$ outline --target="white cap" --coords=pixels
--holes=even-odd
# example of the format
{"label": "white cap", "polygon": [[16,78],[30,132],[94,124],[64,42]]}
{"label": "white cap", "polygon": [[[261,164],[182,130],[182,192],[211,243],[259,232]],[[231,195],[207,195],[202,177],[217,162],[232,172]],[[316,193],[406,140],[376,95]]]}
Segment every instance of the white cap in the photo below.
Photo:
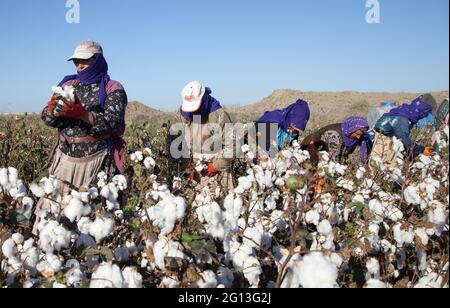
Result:
{"label": "white cap", "polygon": [[91,58],[96,54],[102,54],[103,50],[100,44],[96,42],[92,41],[82,41],[76,48],[74,54],[67,60],[70,61],[76,59],[81,59],[86,60]]}
{"label": "white cap", "polygon": [[199,110],[202,102],[203,96],[205,95],[206,89],[199,81],[192,81],[184,87],[182,91],[182,95],[183,103],[181,109],[184,112],[195,112]]}

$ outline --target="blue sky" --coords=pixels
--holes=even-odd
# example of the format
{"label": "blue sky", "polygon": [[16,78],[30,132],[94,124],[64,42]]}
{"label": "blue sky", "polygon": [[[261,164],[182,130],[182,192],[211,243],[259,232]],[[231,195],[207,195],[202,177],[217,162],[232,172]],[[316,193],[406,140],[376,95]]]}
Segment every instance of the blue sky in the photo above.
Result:
{"label": "blue sky", "polygon": [[366,24],[366,0],[145,0],[79,0],[81,7],[81,24],[66,24],[66,0],[1,0],[0,5],[0,112],[39,111],[51,95],[51,86],[58,83],[65,75],[75,72],[73,64],[65,61],[79,41],[92,38],[103,45],[110,68],[110,76],[125,85],[130,100],[138,100],[152,107],[165,110],[176,110],[180,102],[180,92],[184,84],[192,80],[200,80],[213,89],[213,95],[226,105],[255,103],[276,89],[289,88],[305,91],[401,91],[422,92],[449,89],[449,0],[379,0],[381,11],[381,24]]}

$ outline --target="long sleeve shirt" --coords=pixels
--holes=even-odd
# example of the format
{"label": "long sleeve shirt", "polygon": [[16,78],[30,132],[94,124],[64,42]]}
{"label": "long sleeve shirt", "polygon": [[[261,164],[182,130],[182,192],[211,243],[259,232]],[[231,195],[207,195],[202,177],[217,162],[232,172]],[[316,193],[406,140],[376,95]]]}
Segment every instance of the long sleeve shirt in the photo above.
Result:
{"label": "long sleeve shirt", "polygon": [[[42,119],[46,125],[57,129],[62,136],[67,138],[72,137],[96,137],[100,139],[91,143],[70,144],[64,141],[59,143],[59,149],[65,154],[71,157],[78,158],[86,157],[107,149],[107,141],[100,138],[111,134],[118,130],[124,121],[126,108],[128,102],[126,92],[119,83],[113,81],[108,84],[107,89],[112,85],[112,91],[108,91],[103,109],[99,104],[99,84],[85,85],[81,83],[75,84],[75,92],[76,96],[86,109],[92,113],[94,120],[93,126],[80,120],[58,117],[50,113],[47,106],[42,112]],[[73,85],[73,82],[69,82],[64,85]]]}

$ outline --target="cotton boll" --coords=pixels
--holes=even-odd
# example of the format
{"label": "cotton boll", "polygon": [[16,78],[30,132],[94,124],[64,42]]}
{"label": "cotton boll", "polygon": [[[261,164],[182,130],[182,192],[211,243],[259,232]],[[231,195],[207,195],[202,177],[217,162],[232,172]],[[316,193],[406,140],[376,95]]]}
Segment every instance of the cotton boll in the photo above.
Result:
{"label": "cotton boll", "polygon": [[247,257],[245,261],[243,267],[243,272],[244,276],[248,281],[252,287],[258,287],[260,280],[260,276],[262,273],[262,269],[260,264],[257,258],[253,257]]}
{"label": "cotton boll", "polygon": [[99,188],[102,188],[107,185],[107,174],[103,171],[99,173],[97,177],[98,181],[97,185],[98,185]]}
{"label": "cotton boll", "polygon": [[44,191],[46,195],[50,195],[54,193],[56,188],[55,187],[54,182],[50,179],[46,179],[44,183]]}
{"label": "cotton boll", "polygon": [[90,284],[90,288],[124,288],[124,278],[120,269],[117,265],[113,265],[109,263],[101,263],[97,268],[92,275],[92,278]]}
{"label": "cotton boll", "polygon": [[96,240],[98,244],[99,243],[110,234],[112,233],[114,225],[114,221],[112,219],[106,218],[97,217],[95,221],[89,225],[89,234],[93,236]]}
{"label": "cotton boll", "polygon": [[144,161],[144,165],[146,169],[153,171],[156,165],[156,164],[155,160],[152,157],[148,156],[150,157],[146,157]]}
{"label": "cotton boll", "polygon": [[151,220],[153,221],[153,225],[159,227],[161,230],[161,235],[166,235],[172,232],[175,226],[177,220],[181,220],[184,218],[186,206],[184,199],[179,197],[175,197],[171,194],[166,196],[155,206],[150,208],[148,212]]}
{"label": "cotton boll", "polygon": [[363,178],[367,171],[366,170],[364,167],[360,167],[357,171],[356,176],[357,179],[359,180],[363,179]]}
{"label": "cotton boll", "polygon": [[243,270],[244,268],[245,261],[252,255],[253,255],[253,248],[247,245],[242,244],[235,241],[231,241],[230,246],[230,248],[228,254],[229,254],[228,258],[232,259],[234,268],[238,270]]}
{"label": "cotton boll", "polygon": [[364,287],[364,288],[373,289],[382,289],[387,288],[387,285],[383,282],[379,280],[375,279],[371,279],[367,281]]}
{"label": "cotton boll", "polygon": [[172,277],[164,277],[162,281],[162,285],[163,284],[165,288],[173,289],[175,288],[179,288],[180,284],[181,284],[178,278],[179,277],[174,276]]}
{"label": "cotton boll", "polygon": [[89,232],[90,227],[92,223],[92,222],[88,217],[84,217],[80,219],[77,225],[79,231],[83,234],[88,234]]}
{"label": "cotton boll", "polygon": [[0,186],[1,184],[5,189],[9,182],[8,177],[8,170],[6,168],[2,168],[1,170],[0,168]]}
{"label": "cotton boll", "polygon": [[22,200],[22,208],[16,211],[22,214],[27,218],[30,219],[32,215],[33,205],[34,207],[34,200],[29,197],[24,197]]}
{"label": "cotton boll", "polygon": [[159,241],[154,244],[153,249],[154,254],[155,258],[155,263],[158,268],[165,270],[165,263],[164,261],[165,257],[178,258],[184,259],[185,257],[181,244],[172,241],[162,237]]}
{"label": "cotton boll", "polygon": [[11,237],[10,239],[9,239],[5,241],[4,242],[2,246],[2,252],[5,257],[10,258],[14,258],[17,253],[17,246],[15,242]]}
{"label": "cotton boll", "polygon": [[53,276],[54,274],[59,272],[61,270],[62,264],[60,260],[57,256],[50,253],[46,253],[44,260],[37,264],[36,269],[42,274],[47,277]]}
{"label": "cotton boll", "polygon": [[403,247],[403,245],[413,243],[414,239],[414,230],[411,226],[406,230],[402,230],[402,225],[398,222],[393,228],[394,234],[394,238],[398,245],[398,247]]}
{"label": "cotton boll", "polygon": [[196,282],[197,287],[200,288],[204,289],[205,288],[216,288],[218,283],[217,280],[216,275],[210,270],[208,270],[200,274],[201,278]]}
{"label": "cotton boll", "polygon": [[328,220],[322,220],[317,229],[320,234],[326,236],[328,236],[332,234],[332,227]]}
{"label": "cotton boll", "polygon": [[299,273],[299,277],[301,285],[305,288],[334,288],[338,286],[336,282],[338,275],[338,271],[336,265],[323,256],[321,253],[316,252],[305,256],[301,262]]}
{"label": "cotton boll", "polygon": [[380,265],[378,260],[374,258],[371,258],[367,261],[366,266],[369,275],[377,276],[378,277],[380,273]]}
{"label": "cotton boll", "polygon": [[429,236],[427,234],[425,229],[423,228],[419,228],[415,230],[415,235],[419,237],[421,241],[422,245],[427,246],[429,242]]}
{"label": "cotton boll", "polygon": [[[127,189],[127,179],[122,175],[117,175],[113,177],[112,182],[113,183],[115,184],[120,191]],[[117,197],[116,198],[117,200]]]}
{"label": "cotton boll", "polygon": [[405,189],[404,194],[405,201],[410,205],[419,205],[420,203],[420,196],[418,195],[418,191],[417,187],[413,186],[409,186],[409,187]]}
{"label": "cotton boll", "polygon": [[82,216],[86,216],[90,214],[91,210],[90,206],[84,206],[80,199],[72,198],[69,203],[69,205],[65,208],[63,213],[71,222],[78,221],[80,220]]}
{"label": "cotton boll", "polygon": [[432,288],[436,289],[440,289],[442,284],[443,278],[436,273],[432,272],[424,277],[422,277],[414,287],[415,288],[419,289],[420,288],[427,288],[431,289]]}
{"label": "cotton boll", "polygon": [[14,233],[16,234],[13,234],[11,238],[12,238],[16,245],[21,245],[24,241],[24,237],[23,235],[19,233]]}
{"label": "cotton boll", "polygon": [[430,210],[428,214],[428,218],[429,222],[434,223],[436,226],[434,231],[435,235],[440,236],[443,232],[445,228],[445,227],[448,223],[448,215],[445,210],[443,205],[442,204],[438,204],[434,209]]}
{"label": "cotton boll", "polygon": [[47,221],[49,222],[44,222],[42,226],[40,226],[39,231],[40,231],[39,246],[44,252],[51,254],[55,251],[59,251],[64,248],[68,248],[70,244],[71,240],[71,232],[66,230],[55,221]]}
{"label": "cotton boll", "polygon": [[8,175],[9,173],[8,180],[10,185],[13,186],[17,186],[18,178],[18,173],[17,169],[10,167],[8,169]]}
{"label": "cotton boll", "polygon": [[258,224],[256,227],[252,228],[247,228],[244,232],[244,245],[255,248],[259,249],[259,247],[262,247],[267,249],[270,248],[272,241],[272,236],[266,232],[264,230],[262,226]]}
{"label": "cotton boll", "polygon": [[123,270],[124,284],[124,288],[142,288],[142,284],[143,280],[142,276],[137,270],[135,267],[127,267]]}

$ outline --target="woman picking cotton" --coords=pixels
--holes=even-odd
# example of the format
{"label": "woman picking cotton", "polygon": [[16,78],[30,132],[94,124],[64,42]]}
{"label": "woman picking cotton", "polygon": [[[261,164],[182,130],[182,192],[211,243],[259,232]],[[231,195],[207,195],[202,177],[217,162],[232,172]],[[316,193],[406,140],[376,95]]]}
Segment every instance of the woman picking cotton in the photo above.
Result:
{"label": "woman picking cotton", "polygon": [[83,41],[77,47],[74,54],[68,59],[75,64],[77,74],[66,76],[59,85],[62,88],[73,87],[75,100],[72,101],[55,94],[44,109],[42,113],[42,119],[46,125],[58,129],[58,142],[49,160],[49,173],[59,181],[59,192],[62,196],[72,188],[80,189],[90,186],[101,170],[111,174],[124,171],[123,162],[125,147],[122,137],[124,132],[124,120],[127,103],[127,95],[121,84],[110,79],[108,72],[108,65],[104,57],[102,48],[97,42],[89,41]]}
{"label": "woman picking cotton", "polygon": [[[228,113],[224,110],[220,102],[211,96],[212,92],[211,89],[204,86],[199,81],[193,81],[186,85],[182,91],[182,105],[180,110],[180,114],[183,122],[187,127],[185,137],[188,145],[189,153],[193,161],[192,168],[203,165],[207,166],[206,170],[198,170],[201,176],[206,175],[201,178],[201,182],[207,182],[219,176],[218,182],[228,189],[233,189],[231,174],[232,162],[234,158],[234,147],[233,130],[231,118]],[[205,185],[200,184],[200,188]]]}
{"label": "woman picking cotton", "polygon": [[[298,140],[300,133],[305,131],[310,118],[310,111],[308,103],[305,101],[300,99],[286,108],[281,110],[267,111],[256,123],[258,134],[259,136],[264,132],[266,137],[262,144],[266,151],[269,151],[272,137],[272,133],[270,128],[272,123],[277,126],[276,143],[279,149],[283,149],[285,146],[290,145],[293,141]],[[261,129],[265,126],[266,129]]]}
{"label": "woman picking cotton", "polygon": [[411,131],[420,120],[426,118],[432,111],[432,107],[426,103],[422,101],[420,97],[409,104],[405,104],[397,108],[393,109],[379,120],[375,126],[375,131],[378,133],[377,136],[375,148],[375,154],[380,154],[378,148],[384,144],[385,145],[390,141],[386,139],[395,137],[401,141],[406,151],[413,157],[423,154],[430,156],[432,155],[431,149],[414,143],[411,138]]}
{"label": "woman picking cotton", "polygon": [[369,155],[372,145],[372,136],[368,133],[369,129],[369,122],[364,118],[356,116],[351,116],[343,122],[326,126],[306,137],[302,142],[302,148],[310,153],[312,162],[316,164],[319,160],[319,152],[323,151],[328,152],[331,160],[340,164],[348,163],[355,167],[365,166],[367,164]]}

